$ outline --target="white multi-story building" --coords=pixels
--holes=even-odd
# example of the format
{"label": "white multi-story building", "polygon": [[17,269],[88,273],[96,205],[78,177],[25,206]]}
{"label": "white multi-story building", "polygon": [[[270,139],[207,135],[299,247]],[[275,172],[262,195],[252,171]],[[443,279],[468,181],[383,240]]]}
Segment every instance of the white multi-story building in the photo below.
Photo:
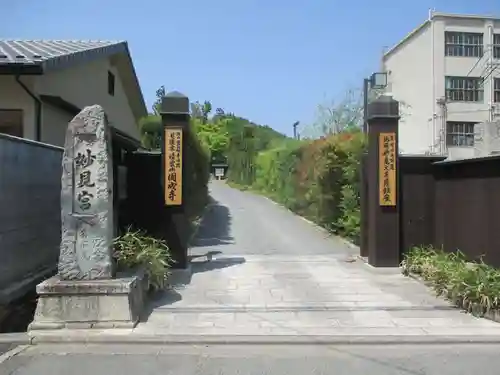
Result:
{"label": "white multi-story building", "polygon": [[383,69],[387,74],[387,90],[401,103],[400,140],[401,153],[412,154],[432,153],[453,155],[455,157],[468,157],[473,155],[474,133],[474,124],[481,122],[500,119],[500,18],[471,15],[444,14],[431,11],[427,20],[384,54],[382,63]]}

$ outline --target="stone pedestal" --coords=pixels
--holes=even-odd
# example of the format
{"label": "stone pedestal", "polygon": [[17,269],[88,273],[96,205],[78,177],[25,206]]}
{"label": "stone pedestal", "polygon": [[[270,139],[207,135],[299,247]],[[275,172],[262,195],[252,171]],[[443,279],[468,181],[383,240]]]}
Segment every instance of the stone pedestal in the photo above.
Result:
{"label": "stone pedestal", "polygon": [[57,275],[37,285],[37,291],[39,298],[33,322],[29,326],[28,330],[59,329],[120,328],[134,328],[138,323],[145,304],[146,296],[147,281],[142,276],[135,276],[104,280],[62,280]]}

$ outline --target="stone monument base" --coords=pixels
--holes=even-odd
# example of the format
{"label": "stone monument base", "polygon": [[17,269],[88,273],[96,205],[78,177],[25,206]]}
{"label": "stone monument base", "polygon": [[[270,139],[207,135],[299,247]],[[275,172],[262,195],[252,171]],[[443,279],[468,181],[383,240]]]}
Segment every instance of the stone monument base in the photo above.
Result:
{"label": "stone monument base", "polygon": [[147,282],[144,277],[138,276],[101,280],[61,280],[57,275],[37,285],[37,292],[39,297],[33,322],[28,327],[28,331],[39,330],[69,329],[110,328],[134,328],[138,323],[146,301]]}

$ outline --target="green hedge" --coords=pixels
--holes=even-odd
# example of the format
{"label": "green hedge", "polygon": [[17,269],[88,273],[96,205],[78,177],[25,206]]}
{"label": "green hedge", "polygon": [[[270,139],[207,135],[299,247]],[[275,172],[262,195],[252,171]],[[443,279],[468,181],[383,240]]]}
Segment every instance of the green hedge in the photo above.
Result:
{"label": "green hedge", "polygon": [[[251,153],[245,154],[245,163],[231,163],[229,180],[241,185],[250,185],[254,189],[258,190],[297,213],[313,221],[335,233],[351,239],[354,243],[359,243],[360,231],[360,220],[359,182],[361,158],[366,146],[365,137],[361,132],[348,132],[312,141],[298,141],[292,140],[284,141],[275,148],[257,153],[250,162]],[[247,172],[242,172],[246,166]],[[237,178],[244,175],[246,178]]]}
{"label": "green hedge", "polygon": [[188,217],[192,220],[200,215],[208,202],[208,185],[210,170],[210,160],[209,151],[204,148],[193,129],[192,124],[190,131],[186,132],[186,142],[184,152],[184,173],[183,177],[184,191],[185,211]]}
{"label": "green hedge", "polygon": [[490,311],[498,311],[500,307],[500,270],[481,262],[477,263],[468,262],[464,254],[459,251],[453,253],[449,253],[431,248],[415,247],[406,253],[402,265],[402,272],[406,275],[418,275],[432,287],[437,294],[447,298],[459,307],[480,316]]}

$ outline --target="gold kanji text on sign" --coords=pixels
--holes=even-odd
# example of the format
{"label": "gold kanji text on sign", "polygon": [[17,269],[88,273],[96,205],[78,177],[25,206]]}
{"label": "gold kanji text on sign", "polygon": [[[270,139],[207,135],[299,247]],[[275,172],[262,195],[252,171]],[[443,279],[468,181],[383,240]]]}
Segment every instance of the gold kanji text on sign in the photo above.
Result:
{"label": "gold kanji text on sign", "polygon": [[164,169],[165,167],[164,179],[165,177],[164,186],[165,186],[164,193],[165,204],[168,206],[175,206],[182,205],[182,161],[183,155],[182,144],[183,146],[182,138],[183,136],[182,129],[166,128],[164,142],[165,156]]}
{"label": "gold kanji text on sign", "polygon": [[397,156],[396,147],[396,133],[380,133],[379,138],[379,202],[380,206],[396,206],[397,193],[396,188],[396,160]]}

